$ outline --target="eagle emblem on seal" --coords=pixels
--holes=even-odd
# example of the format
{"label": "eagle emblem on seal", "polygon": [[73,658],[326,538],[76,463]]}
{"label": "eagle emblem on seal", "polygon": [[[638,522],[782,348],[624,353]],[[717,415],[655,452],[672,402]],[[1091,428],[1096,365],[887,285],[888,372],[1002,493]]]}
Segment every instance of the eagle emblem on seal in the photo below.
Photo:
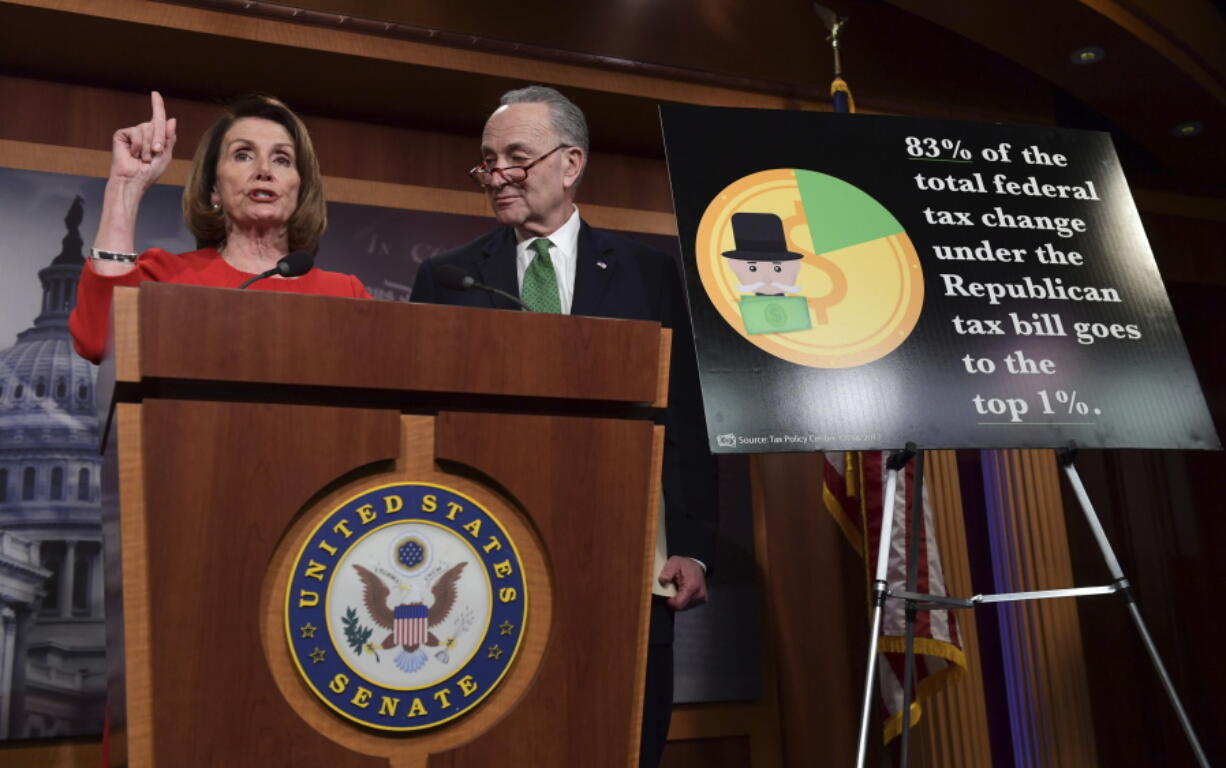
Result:
{"label": "eagle emblem on seal", "polygon": [[431,601],[428,606],[419,584],[397,585],[397,590],[408,594],[393,607],[389,598],[392,590],[379,576],[361,565],[353,564],[363,583],[363,597],[366,609],[375,624],[390,631],[380,645],[383,649],[400,648],[394,660],[397,667],[407,673],[417,672],[429,659],[422,646],[432,648],[440,645],[440,641],[430,629],[444,621],[452,611],[457,597],[457,584],[467,563],[462,561],[441,574],[430,587]]}

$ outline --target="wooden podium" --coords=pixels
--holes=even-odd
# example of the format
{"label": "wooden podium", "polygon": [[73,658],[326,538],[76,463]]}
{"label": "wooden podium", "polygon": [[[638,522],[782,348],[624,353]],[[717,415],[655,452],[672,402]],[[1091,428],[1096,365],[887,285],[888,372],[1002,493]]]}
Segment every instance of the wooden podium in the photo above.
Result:
{"label": "wooden podium", "polygon": [[[112,352],[100,374],[100,393],[113,386],[105,443],[104,528],[106,544],[111,764],[135,766],[392,766],[397,768],[515,766],[634,766],[637,758],[663,431],[650,420],[667,393],[668,331],[652,323],[153,284],[115,291]],[[468,712],[430,729],[388,733],[339,716],[309,685],[291,656],[287,585],[309,534],[331,510],[367,489],[399,482],[434,483],[472,498],[496,517],[519,551],[529,602],[517,653],[496,687]]]}

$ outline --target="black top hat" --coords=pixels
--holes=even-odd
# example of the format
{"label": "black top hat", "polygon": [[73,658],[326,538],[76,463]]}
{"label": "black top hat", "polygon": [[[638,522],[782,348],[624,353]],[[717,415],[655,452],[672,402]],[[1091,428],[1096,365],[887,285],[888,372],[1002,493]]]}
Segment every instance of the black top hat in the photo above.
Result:
{"label": "black top hat", "polygon": [[755,261],[785,261],[803,259],[803,254],[788,251],[781,218],[775,214],[742,212],[732,214],[731,219],[736,249],[731,251],[722,252],[722,256],[733,259]]}

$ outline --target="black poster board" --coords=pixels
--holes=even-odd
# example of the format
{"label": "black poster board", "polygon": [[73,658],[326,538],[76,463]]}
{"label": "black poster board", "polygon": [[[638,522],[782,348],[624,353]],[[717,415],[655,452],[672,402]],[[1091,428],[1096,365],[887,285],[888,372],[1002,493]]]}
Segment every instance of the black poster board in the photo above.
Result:
{"label": "black poster board", "polygon": [[1097,448],[1217,448],[1221,447],[1109,135],[1051,128],[860,115],[665,105],[661,115],[712,450],[718,452],[768,452],[896,448],[912,440],[927,448],[1028,448],[1076,445]]}

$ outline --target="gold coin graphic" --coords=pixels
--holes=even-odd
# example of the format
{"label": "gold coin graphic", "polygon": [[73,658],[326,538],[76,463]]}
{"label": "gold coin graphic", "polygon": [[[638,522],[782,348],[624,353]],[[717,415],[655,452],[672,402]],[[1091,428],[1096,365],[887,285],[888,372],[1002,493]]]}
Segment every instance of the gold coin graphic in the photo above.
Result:
{"label": "gold coin graphic", "polygon": [[882,358],[903,343],[917,323],[923,303],[924,285],[918,254],[899,222],[880,203],[858,188],[833,176],[801,169],[773,169],[753,173],[730,184],[709,203],[699,224],[695,252],[699,275],[705,291],[723,319],[745,339],[769,354],[794,363],[817,368],[851,368]]}

